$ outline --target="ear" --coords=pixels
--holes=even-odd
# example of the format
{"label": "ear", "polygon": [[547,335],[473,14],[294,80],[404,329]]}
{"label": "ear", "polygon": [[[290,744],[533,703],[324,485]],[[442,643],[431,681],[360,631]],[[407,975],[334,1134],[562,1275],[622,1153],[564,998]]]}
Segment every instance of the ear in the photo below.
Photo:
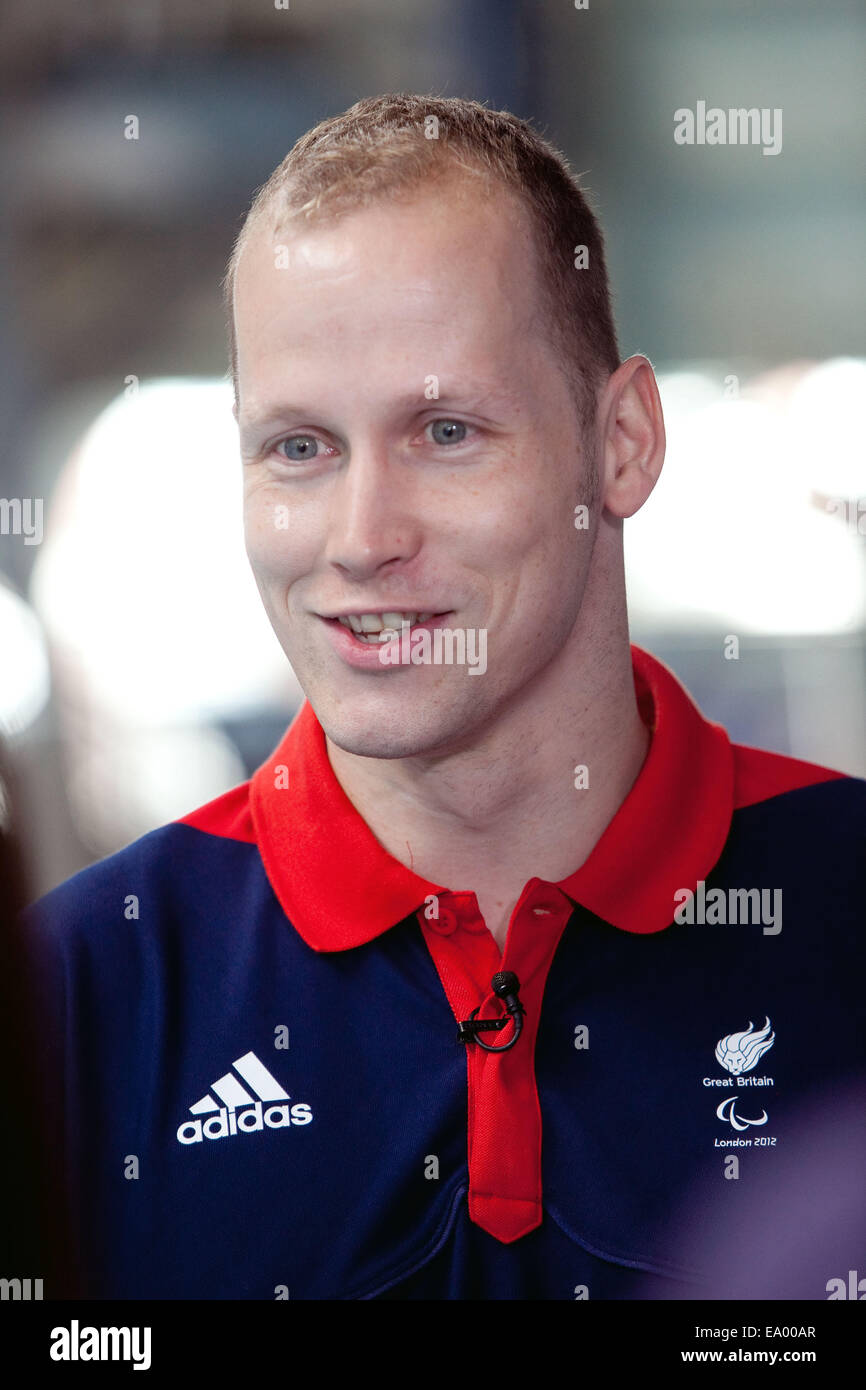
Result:
{"label": "ear", "polygon": [[652,365],[644,355],[636,354],[625,360],[609,379],[600,400],[597,417],[601,434],[601,500],[606,509],[618,518],[626,518],[638,511],[653,490],[662,468],[666,442],[662,406]]}

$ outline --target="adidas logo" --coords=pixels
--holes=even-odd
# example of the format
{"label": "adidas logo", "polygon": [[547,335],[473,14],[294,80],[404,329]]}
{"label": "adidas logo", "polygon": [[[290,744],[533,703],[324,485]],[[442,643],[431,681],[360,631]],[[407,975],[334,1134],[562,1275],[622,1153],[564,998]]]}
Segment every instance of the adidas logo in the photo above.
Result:
{"label": "adidas logo", "polygon": [[[188,1108],[193,1116],[209,1115],[208,1119],[182,1122],[177,1131],[177,1141],[186,1145],[202,1142],[203,1138],[214,1140],[243,1133],[307,1124],[314,1118],[311,1109],[307,1103],[286,1104],[291,1099],[280,1084],[251,1051],[232,1063],[233,1069],[213,1083],[208,1094]],[[210,1093],[216,1095],[222,1106]],[[246,1084],[242,1085],[238,1075]]]}

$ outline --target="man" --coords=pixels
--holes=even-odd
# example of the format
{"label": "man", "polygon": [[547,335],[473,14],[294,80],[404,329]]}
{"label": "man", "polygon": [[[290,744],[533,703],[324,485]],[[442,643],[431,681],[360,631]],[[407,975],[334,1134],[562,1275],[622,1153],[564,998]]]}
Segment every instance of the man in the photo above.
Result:
{"label": "man", "polygon": [[[401,96],[367,99],[305,135],[259,194],[240,236],[228,276],[248,552],[267,614],[308,699],[272,758],[244,785],[63,884],[30,914],[44,1015],[58,1022],[45,1073],[63,1077],[61,1160],[73,1218],[71,1271],[86,1295],[131,1298],[658,1298],[689,1295],[706,1283],[699,1232],[735,1223],[751,1179],[767,1179],[794,1103],[858,1065],[853,944],[861,913],[864,783],[837,772],[731,744],[661,663],[628,643],[621,524],[647,500],[663,465],[664,431],[656,380],[645,356],[619,362],[599,228],[563,160],[522,121],[467,101]],[[675,1212],[695,1193],[686,1259]],[[835,1271],[815,1270],[815,1298]]]}

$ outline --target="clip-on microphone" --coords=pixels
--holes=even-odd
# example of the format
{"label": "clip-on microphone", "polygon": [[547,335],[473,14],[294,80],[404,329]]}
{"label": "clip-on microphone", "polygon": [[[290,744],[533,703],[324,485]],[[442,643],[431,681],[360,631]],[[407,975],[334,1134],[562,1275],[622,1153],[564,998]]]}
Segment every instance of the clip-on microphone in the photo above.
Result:
{"label": "clip-on microphone", "polygon": [[[481,1006],[473,1011],[469,1019],[458,1023],[458,1041],[466,1044],[475,1043],[488,1052],[505,1052],[514,1046],[522,1030],[522,1020],[525,1010],[518,996],[520,985],[517,975],[511,971],[500,971],[492,977],[491,988],[494,994],[504,1002],[506,1013],[498,1018],[490,1020],[478,1020],[476,1016]],[[514,1034],[508,1043],[497,1047],[485,1043],[479,1035],[483,1031],[500,1031],[507,1026],[510,1019],[514,1022]]]}

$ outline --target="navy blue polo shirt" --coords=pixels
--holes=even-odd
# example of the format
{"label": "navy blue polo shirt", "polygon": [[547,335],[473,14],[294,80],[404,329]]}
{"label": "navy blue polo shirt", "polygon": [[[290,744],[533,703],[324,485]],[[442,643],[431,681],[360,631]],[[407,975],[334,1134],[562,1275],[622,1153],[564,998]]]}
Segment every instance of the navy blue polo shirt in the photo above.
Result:
{"label": "navy blue polo shirt", "polygon": [[[85,1297],[137,1299],[536,1299],[688,1297],[707,1280],[699,1239],[736,1220],[745,1192],[768,1176],[792,1139],[791,1110],[863,1067],[858,998],[863,920],[866,782],[824,768],[731,743],[661,662],[633,646],[635,693],[652,741],[636,782],[583,866],[558,884],[530,878],[514,908],[502,956],[468,886],[428,883],[386,853],[338,785],[314,711],[305,703],[273,754],[248,782],[69,879],[24,915],[39,994],[45,1092],[73,1228],[75,1271]],[[457,1022],[503,1015],[490,980],[502,968],[518,975],[524,1026],[513,1047],[497,1055],[457,1039]],[[687,1259],[677,1225],[685,1193],[696,1193]],[[511,1021],[487,1043],[504,1046],[514,1035]]]}

